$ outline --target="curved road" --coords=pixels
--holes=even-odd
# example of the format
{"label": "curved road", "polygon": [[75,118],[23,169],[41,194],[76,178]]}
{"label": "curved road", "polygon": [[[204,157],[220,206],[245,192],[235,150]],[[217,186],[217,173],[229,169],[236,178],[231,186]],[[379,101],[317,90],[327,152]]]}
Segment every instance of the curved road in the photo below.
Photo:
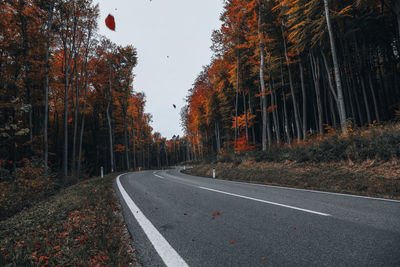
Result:
{"label": "curved road", "polygon": [[180,173],[178,169],[162,171],[147,171],[125,174],[117,178],[116,187],[123,209],[125,220],[134,239],[133,242],[138,254],[138,261],[144,266],[400,266],[400,201],[393,201],[322,192],[234,182],[191,176]]}

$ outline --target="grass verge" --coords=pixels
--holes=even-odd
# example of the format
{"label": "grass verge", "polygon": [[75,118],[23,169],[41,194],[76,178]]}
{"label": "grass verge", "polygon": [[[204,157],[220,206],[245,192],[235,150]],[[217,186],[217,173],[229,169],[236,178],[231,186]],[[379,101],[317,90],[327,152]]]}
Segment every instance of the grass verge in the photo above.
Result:
{"label": "grass verge", "polygon": [[348,193],[369,196],[400,199],[400,165],[399,160],[393,160],[390,162],[382,162],[371,160],[358,164],[351,162],[340,162],[320,163],[312,162],[304,163],[290,162],[288,161],[279,163],[273,162],[258,162],[251,160],[246,160],[239,163],[228,163],[202,164],[196,165],[191,169],[184,171],[185,173],[199,176],[212,177],[212,168],[216,168],[216,178],[221,179],[264,184],[285,186],[297,188],[313,189],[318,190],[341,193]]}
{"label": "grass verge", "polygon": [[99,178],[95,178],[81,182],[66,189],[44,201],[7,219],[0,221],[0,266],[30,266],[37,265],[44,266],[48,265],[69,266],[119,266],[136,265],[134,250],[130,247],[129,237],[114,190],[113,184],[116,174]]}

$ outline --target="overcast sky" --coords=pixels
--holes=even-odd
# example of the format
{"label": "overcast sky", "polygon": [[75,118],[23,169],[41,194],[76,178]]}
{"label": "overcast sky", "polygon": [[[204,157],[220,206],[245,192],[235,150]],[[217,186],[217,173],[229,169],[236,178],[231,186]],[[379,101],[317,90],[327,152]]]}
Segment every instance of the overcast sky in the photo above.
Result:
{"label": "overcast sky", "polygon": [[[147,95],[146,112],[151,113],[153,117],[152,127],[165,137],[170,138],[174,135],[183,135],[180,123],[180,110],[185,104],[184,99],[201,69],[210,62],[211,54],[210,48],[212,31],[220,27],[219,17],[222,10],[222,0],[95,0],[100,6],[99,33],[107,37],[117,44],[126,45],[131,44],[138,50],[138,65],[134,70],[135,77],[133,86],[135,91],[142,91]],[[104,19],[109,14],[114,15],[116,22],[116,31],[112,32],[105,27]],[[178,108],[173,108],[174,103]]]}

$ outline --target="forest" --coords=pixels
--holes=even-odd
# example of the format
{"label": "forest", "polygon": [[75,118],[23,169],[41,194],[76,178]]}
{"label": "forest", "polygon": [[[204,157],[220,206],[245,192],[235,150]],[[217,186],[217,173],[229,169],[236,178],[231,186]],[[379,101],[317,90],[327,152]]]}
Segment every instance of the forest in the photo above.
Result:
{"label": "forest", "polygon": [[[400,262],[394,245],[399,239],[397,222],[400,191],[400,0],[222,0],[221,27],[213,31],[211,38],[212,56],[209,63],[201,69],[188,92],[180,112],[183,135],[168,139],[151,127],[152,115],[146,111],[146,95],[135,76],[141,56],[134,44],[122,45],[100,34],[99,24],[104,23],[112,31],[119,27],[111,13],[103,22],[97,0],[0,0],[0,266],[140,266],[142,259],[156,257],[156,264],[187,266],[177,251],[187,258],[194,253],[191,263],[215,261],[214,265],[297,265],[302,258],[303,265],[321,265],[331,261],[341,265],[357,262],[381,262],[385,267]],[[193,53],[197,49],[169,36],[167,29],[165,43],[171,42]],[[121,1],[126,9],[138,7],[138,1]],[[225,183],[217,179],[268,185],[258,186],[241,183]],[[298,251],[291,259],[281,251]],[[163,76],[151,69],[151,78],[158,79]],[[157,1],[140,0],[149,7]],[[167,104],[174,112],[179,103]],[[191,38],[197,37],[198,32],[191,28]],[[165,232],[176,250],[162,236]],[[330,241],[320,250],[322,239]],[[168,75],[168,65],[159,60]],[[192,25],[181,18],[182,26]],[[172,17],[166,10],[166,20]],[[158,88],[171,91],[178,88]],[[186,8],[193,9],[193,1]],[[171,259],[160,259],[172,254]]]}
{"label": "forest", "polygon": [[132,46],[120,46],[97,33],[99,8],[92,0],[66,1],[20,0],[1,1],[0,33],[0,76],[0,171],[2,180],[13,180],[30,176],[25,172],[31,172],[36,175],[53,175],[59,177],[64,184],[69,176],[73,180],[79,179],[82,175],[99,175],[101,165],[106,173],[119,170],[142,169],[175,163],[179,147],[184,145],[179,137],[167,140],[158,133],[154,133],[150,125],[152,116],[144,111],[146,100],[145,93],[133,91],[134,69],[138,62],[137,50]]}
{"label": "forest", "polygon": [[182,123],[191,145],[192,157],[202,159],[208,155],[232,151],[241,152],[255,149],[265,151],[275,146],[297,144],[332,134],[345,134],[355,128],[377,125],[392,122],[400,117],[400,5],[399,1],[375,0],[362,1],[356,0],[335,1],[307,0],[232,0],[224,2],[224,10],[221,15],[222,27],[212,33],[212,48],[214,55],[209,65],[201,71],[187,97],[187,104],[181,111]]}

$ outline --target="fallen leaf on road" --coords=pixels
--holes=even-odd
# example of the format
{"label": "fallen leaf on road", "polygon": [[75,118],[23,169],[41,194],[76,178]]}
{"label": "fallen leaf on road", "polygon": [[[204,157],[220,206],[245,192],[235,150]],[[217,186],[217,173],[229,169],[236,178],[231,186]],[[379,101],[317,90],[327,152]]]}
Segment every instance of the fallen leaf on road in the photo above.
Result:
{"label": "fallen leaf on road", "polygon": [[268,258],[264,257],[261,257],[262,260],[266,260]]}
{"label": "fallen leaf on road", "polygon": [[220,215],[220,213],[218,212],[214,212],[213,215],[215,217]]}
{"label": "fallen leaf on road", "polygon": [[237,242],[232,240],[231,243],[232,244],[236,243]]}

